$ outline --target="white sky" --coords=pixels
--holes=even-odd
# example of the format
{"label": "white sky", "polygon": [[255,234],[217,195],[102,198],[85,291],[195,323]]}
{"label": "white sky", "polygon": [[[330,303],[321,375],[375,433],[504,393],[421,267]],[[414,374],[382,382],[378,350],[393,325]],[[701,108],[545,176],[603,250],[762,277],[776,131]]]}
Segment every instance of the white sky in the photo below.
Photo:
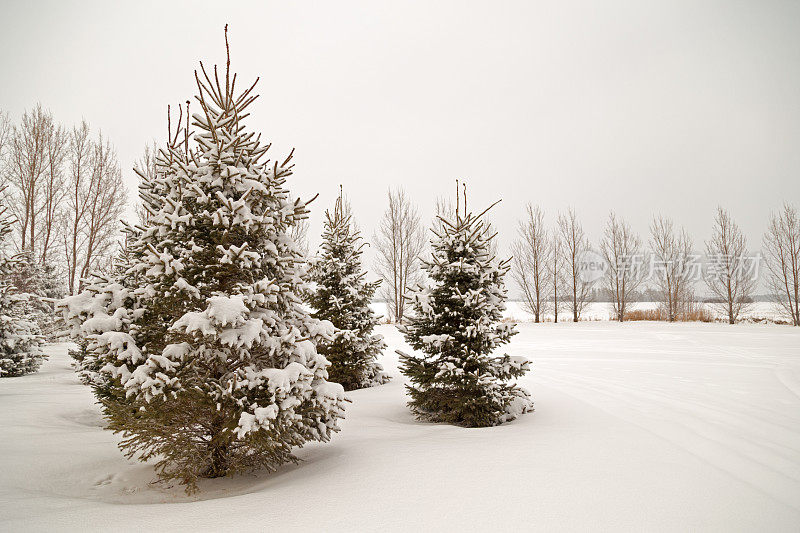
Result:
{"label": "white sky", "polygon": [[595,243],[610,209],[616,210],[645,236],[653,213],[667,214],[691,231],[697,250],[709,236],[716,204],[729,208],[757,249],[770,212],[784,201],[800,202],[800,2],[675,0],[579,2],[244,2],[0,2],[0,106],[16,118],[39,101],[66,125],[86,119],[114,141],[132,193],[136,188],[132,165],[150,139],[164,140],[166,105],[182,102],[194,94],[193,71],[199,59],[208,64],[224,62],[223,25],[229,22],[233,66],[243,82],[261,75],[259,100],[248,124],[274,142],[274,158],[296,147],[296,173],[289,187],[304,197],[320,192],[312,214],[312,234],[320,232],[323,209],[331,206],[341,182],[362,228],[369,237],[385,207],[387,187],[403,184],[429,220],[437,196],[451,194],[455,178],[466,179],[476,209],[502,197],[504,201],[491,212],[505,246],[512,239],[526,202],[540,203],[552,222],[557,212],[573,205]]}

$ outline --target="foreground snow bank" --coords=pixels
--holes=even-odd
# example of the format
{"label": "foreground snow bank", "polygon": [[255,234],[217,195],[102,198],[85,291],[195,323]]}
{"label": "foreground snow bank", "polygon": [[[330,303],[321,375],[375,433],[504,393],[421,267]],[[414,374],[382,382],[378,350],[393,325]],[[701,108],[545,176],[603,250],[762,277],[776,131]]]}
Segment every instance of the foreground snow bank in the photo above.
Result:
{"label": "foreground snow bank", "polygon": [[402,379],[396,368],[395,348],[409,350],[393,326],[380,327],[390,347],[381,361],[395,379],[387,385],[352,392],[342,432],[328,445],[311,445],[298,452],[304,463],[264,474],[203,481],[197,498],[187,498],[180,488],[155,484],[152,467],[125,460],[116,448],[117,437],[101,429],[102,422],[89,390],[77,382],[63,344],[49,347],[50,359],[36,375],[0,379],[0,530],[214,530],[419,530],[653,530],[796,531],[800,528],[800,331],[796,328],[762,325],[689,324],[588,322],[576,324],[523,324],[507,350],[510,355],[531,357],[534,371],[520,383],[532,391],[537,411],[507,425],[479,430],[415,422],[406,407]]}

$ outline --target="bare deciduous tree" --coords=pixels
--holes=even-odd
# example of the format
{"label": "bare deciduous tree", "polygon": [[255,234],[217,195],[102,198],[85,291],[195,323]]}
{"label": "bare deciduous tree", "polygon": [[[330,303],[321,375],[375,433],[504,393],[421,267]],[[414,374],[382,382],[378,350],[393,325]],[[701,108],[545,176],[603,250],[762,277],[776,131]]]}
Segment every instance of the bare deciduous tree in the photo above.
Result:
{"label": "bare deciduous tree", "polygon": [[589,244],[582,227],[573,209],[569,209],[567,215],[559,215],[558,220],[559,231],[563,248],[562,253],[567,274],[568,296],[571,300],[571,308],[574,322],[578,322],[583,311],[591,300],[592,281],[585,278],[581,270],[581,262],[585,257],[585,253],[589,251]]}
{"label": "bare deciduous tree", "polygon": [[549,253],[547,273],[549,280],[551,292],[553,297],[552,302],[554,317],[554,323],[558,323],[559,310],[563,307],[564,296],[567,292],[566,286],[564,244],[560,232],[557,230],[552,232],[549,241]]}
{"label": "bare deciduous tree", "polygon": [[81,225],[88,207],[87,196],[87,184],[91,170],[92,144],[88,125],[84,120],[79,127],[74,127],[71,132],[68,155],[69,167],[68,177],[69,181],[66,208],[67,212],[65,223],[64,240],[67,271],[67,291],[72,295],[77,287],[79,271],[79,265],[82,244]]}
{"label": "bare deciduous tree", "polygon": [[[64,268],[67,288],[71,294],[78,288],[79,280],[95,268],[110,265],[117,234],[117,221],[125,207],[125,192],[119,167],[113,147],[101,137],[96,142],[89,139],[89,126],[85,123],[69,132],[55,122],[51,113],[40,106],[24,113],[18,125],[12,125],[7,115],[0,113],[0,154],[5,200],[17,222],[14,247],[52,272]],[[56,252],[63,244],[64,256]]]}
{"label": "bare deciduous tree", "polygon": [[303,220],[299,220],[291,227],[290,234],[291,237],[304,256],[308,257],[310,251],[310,247],[308,235],[309,231],[309,221],[304,219]]}
{"label": "bare deciduous tree", "polygon": [[[523,304],[526,310],[534,316],[534,322],[539,323],[546,311],[551,277],[548,273],[550,242],[544,222],[544,215],[539,206],[526,205],[526,219],[520,222],[518,230],[520,239],[513,246],[512,274],[523,295]],[[558,296],[556,287],[554,297]]]}
{"label": "bare deciduous tree", "polygon": [[692,271],[690,265],[692,257],[692,241],[684,229],[677,233],[671,220],[660,216],[653,219],[651,226],[651,250],[654,256],[654,269],[653,276],[656,290],[660,297],[661,303],[669,321],[675,321],[689,311],[694,302],[694,294],[692,286]]}
{"label": "bare deciduous tree", "polygon": [[28,251],[40,261],[46,261],[50,249],[57,240],[56,233],[59,225],[60,211],[59,207],[64,194],[62,168],[65,153],[66,137],[61,127],[56,124],[50,112],[39,106],[23,114],[20,124],[11,128],[5,178],[8,196],[7,203],[18,222],[17,248],[21,251]]}
{"label": "bare deciduous tree", "polygon": [[[12,131],[12,126],[9,114],[0,110],[0,176],[5,176],[7,166],[9,163],[6,158],[8,146],[10,142],[10,138]],[[0,186],[0,193],[4,198],[6,195],[5,191],[7,181],[4,177]],[[2,241],[3,253],[8,251],[4,249],[8,246],[7,240]],[[7,212],[8,208],[7,205],[2,208],[2,212]]]}
{"label": "bare deciduous tree", "polygon": [[398,322],[402,320],[406,305],[405,294],[410,287],[420,281],[420,257],[425,245],[425,237],[418,212],[402,188],[388,192],[389,205],[382,219],[374,240],[377,252],[376,270],[383,281],[382,290],[386,298],[390,319]]}
{"label": "bare deciduous tree", "polygon": [[604,279],[606,286],[612,297],[613,312],[615,319],[621,322],[625,320],[625,314],[631,308],[635,292],[641,284],[644,278],[640,269],[641,253],[641,240],[632,230],[628,224],[611,212],[605,229],[603,240],[601,244],[601,251],[607,266]]}
{"label": "bare deciduous tree", "polygon": [[746,239],[736,223],[731,218],[728,212],[718,206],[712,238],[705,243],[706,251],[709,267],[705,276],[706,285],[717,301],[711,304],[722,314],[726,315],[730,324],[734,324],[741,314],[750,304],[756,281],[750,260],[747,256]]}
{"label": "bare deciduous tree", "polygon": [[[0,111],[0,176],[2,176],[2,181],[0,181],[0,195],[4,200],[8,195],[6,190],[8,181],[5,177],[8,168],[10,164],[10,160],[7,156],[8,154],[11,136],[13,132],[10,116],[7,112]],[[8,243],[9,239],[3,239],[0,244],[2,252],[8,254],[14,253],[9,248],[14,245]],[[0,210],[0,215],[10,212],[7,202]]]}
{"label": "bare deciduous tree", "polygon": [[108,265],[113,264],[110,260],[116,245],[116,237],[119,231],[118,222],[124,210],[127,196],[115,150],[109,141],[103,139],[102,134],[94,144],[91,179],[89,186],[88,207],[86,222],[86,244],[80,278],[86,278],[94,267],[102,262]]}
{"label": "bare deciduous tree", "polygon": [[47,155],[46,159],[47,165],[44,176],[41,193],[41,202],[43,214],[43,224],[36,239],[39,245],[38,259],[41,265],[48,264],[51,250],[59,245],[59,232],[62,228],[63,208],[63,202],[67,194],[64,167],[68,144],[68,135],[62,127],[58,126],[52,130],[46,145]]}
{"label": "bare deciduous tree", "polygon": [[66,229],[64,233],[65,254],[67,267],[68,293],[73,294],[81,289],[81,280],[98,267],[113,265],[111,259],[117,243],[118,221],[125,209],[126,193],[115,150],[111,144],[101,136],[95,141],[89,139],[89,126],[84,122],[80,127],[73,129],[70,140],[69,155],[70,166],[67,204]]}
{"label": "bare deciduous tree", "polygon": [[9,142],[12,128],[10,117],[7,112],[0,111],[0,165],[5,161],[6,149]]}
{"label": "bare deciduous tree", "polygon": [[773,297],[784,309],[794,326],[800,326],[800,218],[797,210],[794,206],[786,203],[779,213],[772,215],[769,227],[765,235],[763,244],[767,269],[767,285]]}

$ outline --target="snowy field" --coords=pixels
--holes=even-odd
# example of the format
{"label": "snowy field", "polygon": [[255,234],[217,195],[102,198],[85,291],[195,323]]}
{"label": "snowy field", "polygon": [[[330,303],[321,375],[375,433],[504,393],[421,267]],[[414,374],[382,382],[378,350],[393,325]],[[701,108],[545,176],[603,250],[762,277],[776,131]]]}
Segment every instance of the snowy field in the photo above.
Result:
{"label": "snowy field", "polygon": [[[180,487],[156,484],[152,467],[124,459],[116,447],[117,437],[105,431],[89,390],[78,383],[70,368],[65,344],[49,347],[51,358],[37,375],[0,379],[0,531],[98,530],[201,530],[322,531],[623,530],[800,531],[800,328],[757,324],[743,325],[587,322],[576,324],[522,324],[507,352],[532,358],[534,371],[522,382],[533,392],[537,412],[497,428],[471,429],[415,422],[407,408],[394,353],[388,350],[382,361],[396,379],[381,387],[353,392],[342,432],[327,444],[315,444],[298,451],[303,463],[275,472],[202,482],[200,495],[187,498]],[[405,347],[393,326],[380,326],[392,349]]]}
{"label": "snowy field", "polygon": [[[741,317],[745,321],[754,319],[759,320],[775,321],[788,320],[783,309],[771,302],[755,302],[746,308]],[[588,321],[606,321],[612,319],[612,304],[607,302],[593,302],[588,304],[581,316],[581,320]],[[526,311],[522,302],[518,301],[509,301],[505,303],[507,308],[504,316],[514,321],[519,322],[533,321],[533,315]],[[655,302],[635,302],[631,310],[650,310],[658,308],[659,304]],[[385,303],[375,302],[370,306],[378,315],[387,316],[387,308]],[[701,304],[721,321],[725,321],[726,317],[719,313],[719,309],[712,305]],[[567,322],[572,320],[572,316],[569,310],[565,309],[559,312],[559,322]],[[546,322],[554,320],[552,312],[548,312],[541,319]]]}
{"label": "snowy field", "polygon": [[[761,320],[766,319],[770,321],[787,320],[781,307],[771,302],[754,302],[742,313],[741,320],[757,319]],[[600,321],[612,319],[612,304],[608,302],[593,302],[588,304],[581,316],[581,320]],[[530,321],[534,318],[525,310],[521,301],[509,301],[507,305],[506,316],[516,321]],[[657,302],[635,302],[630,311],[657,309],[659,305]],[[726,321],[726,316],[719,313],[719,308],[709,304],[701,304],[719,320]],[[571,311],[564,309],[559,312],[559,321],[572,321]],[[552,313],[547,313],[543,319],[552,321]],[[381,314],[385,314],[385,305],[380,310]]]}
{"label": "snowy field", "polygon": [[[761,321],[765,319],[772,322],[789,320],[784,310],[775,303],[767,302],[755,302],[746,308],[741,317],[742,321]],[[608,302],[593,302],[588,304],[581,316],[582,321],[609,321],[612,317],[612,304]],[[522,301],[507,301],[504,317],[517,322],[524,322],[533,321],[533,315],[526,311]],[[659,304],[655,302],[635,302],[631,310],[650,310],[658,308]],[[374,302],[370,305],[374,312],[383,317],[388,314],[386,304],[381,302]],[[726,321],[726,317],[719,313],[719,309],[709,304],[701,304],[720,321]],[[568,322],[572,320],[571,311],[564,309],[559,312],[559,322]],[[542,321],[547,322],[552,322],[553,318],[552,312],[543,314]]]}

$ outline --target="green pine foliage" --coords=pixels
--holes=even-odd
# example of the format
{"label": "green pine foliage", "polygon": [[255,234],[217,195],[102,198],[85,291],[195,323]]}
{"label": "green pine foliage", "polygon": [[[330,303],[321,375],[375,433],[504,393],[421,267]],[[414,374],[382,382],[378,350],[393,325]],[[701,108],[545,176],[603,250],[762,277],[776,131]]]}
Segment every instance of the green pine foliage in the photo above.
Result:
{"label": "green pine foliage", "polygon": [[333,324],[312,318],[300,297],[308,290],[305,260],[291,237],[291,228],[309,214],[305,202],[290,199],[285,180],[292,174],[291,154],[281,162],[267,159],[268,146],[244,127],[255,85],[239,92],[228,63],[223,76],[202,68],[196,75],[200,111],[191,117],[198,134],[191,135],[181,116],[177,122],[183,125],[157,157],[156,173],[142,177],[140,196],[148,214],[140,226],[128,229],[128,239],[113,277],[93,279],[80,294],[63,299],[58,305],[77,343],[82,378],[92,386],[108,421],[108,428],[122,435],[120,446],[127,457],[154,461],[160,478],[185,483],[188,492],[196,490],[198,478],[224,476],[257,469],[273,470],[282,464],[298,460],[291,450],[310,441],[328,441],[338,428],[346,399],[341,385],[327,381],[329,363],[316,351],[316,344],[333,336]]}
{"label": "green pine foliage", "polygon": [[366,282],[361,260],[363,244],[360,234],[353,226],[351,214],[345,208],[341,191],[332,213],[326,210],[321,254],[313,263],[310,277],[316,288],[309,294],[308,301],[315,311],[314,318],[331,321],[336,328],[333,339],[322,341],[317,350],[330,361],[329,380],[340,383],[347,391],[386,383],[389,379],[376,359],[386,346],[381,336],[372,333],[379,320],[370,307],[371,300],[381,281]]}
{"label": "green pine foliage", "polygon": [[53,262],[48,261],[43,265],[31,250],[25,250],[14,257],[14,265],[9,275],[8,280],[21,304],[20,312],[29,320],[34,321],[43,337],[48,340],[55,340],[58,333],[58,327],[53,306],[53,300],[63,297],[64,293],[62,285],[59,280],[58,273]]}
{"label": "green pine foliage", "polygon": [[408,378],[409,407],[420,419],[469,427],[493,426],[513,419],[533,409],[529,393],[510,381],[525,374],[529,369],[528,361],[520,357],[491,355],[497,348],[507,343],[516,332],[513,325],[502,321],[506,297],[503,278],[509,269],[509,261],[499,261],[488,253],[492,236],[482,218],[466,211],[466,200],[463,214],[457,206],[451,218],[442,217],[431,242],[433,256],[423,264],[431,283],[426,287],[421,287],[411,295],[413,314],[404,328],[406,340],[421,355],[400,353],[401,370]]}
{"label": "green pine foliage", "polygon": [[[46,357],[40,348],[44,340],[35,319],[27,317],[31,307],[28,295],[18,292],[13,282],[15,275],[25,263],[20,256],[10,257],[3,252],[0,256],[0,377],[17,377],[37,371]],[[5,215],[5,207],[0,205],[0,249],[4,249],[3,242],[11,231],[11,222]]]}

